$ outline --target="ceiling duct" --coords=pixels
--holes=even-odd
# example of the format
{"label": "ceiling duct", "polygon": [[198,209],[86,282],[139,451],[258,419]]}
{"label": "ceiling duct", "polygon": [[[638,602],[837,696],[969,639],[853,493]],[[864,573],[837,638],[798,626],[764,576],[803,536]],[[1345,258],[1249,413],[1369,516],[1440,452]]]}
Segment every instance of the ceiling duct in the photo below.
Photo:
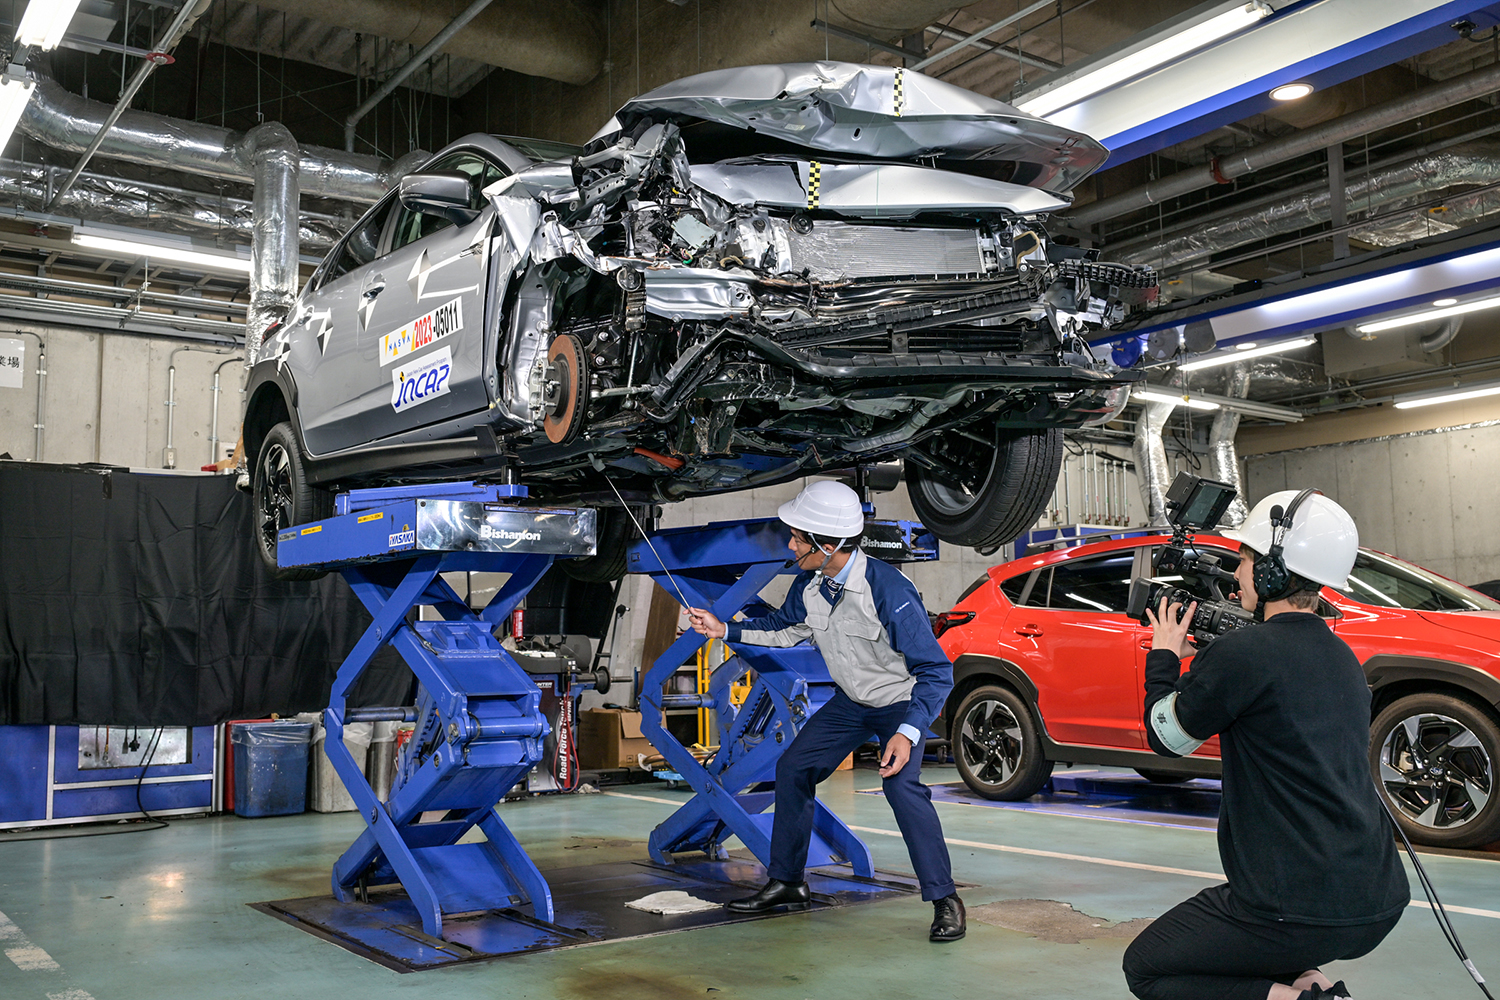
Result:
{"label": "ceiling duct", "polygon": [[1067,215],[1071,225],[1081,228],[1226,182],[1250,173],[1304,155],[1322,152],[1330,146],[1470,100],[1486,97],[1500,90],[1500,62],[1413,93],[1233,154],[1116,195],[1078,207]]}
{"label": "ceiling duct", "polygon": [[[253,220],[252,202],[172,187],[84,172],[63,197],[54,211],[68,218],[120,226],[129,226],[227,243],[249,244]],[[12,208],[41,212],[67,169],[0,159],[0,202]],[[328,214],[305,212],[299,213],[299,243],[303,252],[325,253],[345,230],[348,221]]]}
{"label": "ceiling duct", "polygon": [[[1440,209],[1395,216],[1404,209],[1434,201],[1444,191],[1459,187],[1483,187],[1500,184],[1500,159],[1493,153],[1446,153],[1423,157],[1359,179],[1345,186],[1345,204],[1350,212],[1370,212],[1366,221],[1348,230],[1349,237],[1379,246],[1394,246],[1452,229],[1500,210],[1500,189],[1460,192],[1444,199]],[[1110,260],[1131,264],[1149,264],[1162,271],[1177,268],[1190,262],[1257,241],[1269,239],[1328,223],[1332,216],[1332,194],[1327,188],[1319,188],[1222,216],[1217,220],[1175,230],[1173,235],[1110,253]]]}
{"label": "ceiling duct", "polygon": [[[247,184],[253,183],[253,168],[245,133],[147,112],[125,111],[105,136],[98,155],[169,170],[175,170]],[[431,154],[417,150],[392,163],[373,156],[308,145],[300,147],[299,175],[301,191],[307,195],[369,203],[375,201],[403,175],[411,171]],[[84,153],[110,115],[111,106],[79,97],[41,73],[28,72],[36,87],[18,126],[31,139],[55,149],[76,153]]]}
{"label": "ceiling duct", "polygon": [[1176,406],[1174,402],[1152,401],[1143,403],[1143,409],[1136,422],[1133,450],[1134,464],[1149,526],[1163,526],[1168,523],[1165,495],[1169,484],[1170,468],[1166,454],[1163,431]]}
{"label": "ceiling duct", "polygon": [[[598,25],[600,20],[584,8],[566,0],[537,3],[530,0],[496,0],[442,47],[445,53],[529,75],[579,86],[593,80],[604,66],[605,48]],[[464,10],[466,0],[320,0],[312,9],[305,0],[259,0],[259,7],[315,18],[319,22],[417,48],[431,40]]]}
{"label": "ceiling duct", "polygon": [[[1238,527],[1249,516],[1235,440],[1242,414],[1225,406],[1215,414],[1210,431],[1210,463],[1212,478],[1235,487],[1236,494],[1219,522],[1224,527]],[[1233,365],[1227,379],[1224,394],[1229,397],[1244,399],[1248,397],[1250,384],[1250,365],[1242,362]]]}

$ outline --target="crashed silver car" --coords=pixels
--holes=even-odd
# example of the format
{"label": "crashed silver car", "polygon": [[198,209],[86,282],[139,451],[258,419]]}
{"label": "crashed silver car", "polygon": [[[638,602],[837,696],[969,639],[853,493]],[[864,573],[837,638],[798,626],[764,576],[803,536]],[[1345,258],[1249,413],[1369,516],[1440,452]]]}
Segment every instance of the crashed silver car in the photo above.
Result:
{"label": "crashed silver car", "polygon": [[1031,525],[1052,491],[1062,455],[1061,431],[1117,414],[1134,376],[1091,354],[1086,337],[1149,305],[1158,291],[1152,271],[1095,261],[1093,253],[1054,242],[1041,224],[1108,155],[1096,141],[981,96],[904,69],[831,63],[732,68],[684,79],[630,101],[578,154],[539,162],[492,136],[468,135],[437,154],[355,224],[309,280],[284,322],[270,331],[251,375],[244,426],[264,560],[274,567],[278,531],[327,514],[332,493],[352,486],[453,479],[521,481],[535,498],[612,507],[595,560],[574,560],[573,572],[603,576],[621,573],[627,525],[617,502],[649,504],[900,460],[917,514],[945,542],[997,547]]}

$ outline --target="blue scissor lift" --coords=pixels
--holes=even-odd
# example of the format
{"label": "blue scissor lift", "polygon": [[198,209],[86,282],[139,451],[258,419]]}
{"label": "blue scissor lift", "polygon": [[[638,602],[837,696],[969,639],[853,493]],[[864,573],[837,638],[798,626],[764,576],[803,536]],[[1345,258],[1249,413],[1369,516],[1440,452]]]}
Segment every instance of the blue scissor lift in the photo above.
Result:
{"label": "blue scissor lift", "polygon": [[[706,694],[663,694],[663,685],[706,641],[695,632],[685,632],[659,657],[641,680],[642,728],[656,748],[697,794],[652,832],[648,845],[653,861],[670,865],[680,853],[701,852],[714,859],[727,859],[724,842],[735,835],[764,866],[770,859],[771,817],[764,812],[774,801],[773,779],[777,761],[802,726],[834,693],[834,684],[818,651],[808,643],[783,649],[736,643],[735,656],[714,671]],[[797,573],[788,555],[786,526],[777,519],[756,519],[665,530],[633,545],[626,558],[629,571],[650,575],[667,592],[728,622],[742,611],[755,618],[772,610],[758,595],[777,576]],[[807,867],[849,864],[857,877],[871,880],[875,873],[869,849],[822,801],[817,801]],[[866,520],[865,554],[895,563],[937,559],[938,541],[917,522]],[[720,735],[719,750],[703,764],[667,729],[664,711],[673,708],[707,708],[716,714]],[[755,681],[742,707],[732,705],[729,689],[748,670],[754,670]]]}
{"label": "blue scissor lift", "polygon": [[[337,569],[371,613],[373,621],[338,669],[325,714],[327,754],[359,810],[366,827],[333,866],[332,895],[254,904],[257,908],[392,968],[410,972],[457,962],[751,919],[723,909],[664,917],[625,905],[652,889],[679,889],[718,903],[743,895],[761,874],[753,863],[727,858],[723,841],[737,834],[763,864],[769,855],[768,778],[800,726],[833,692],[826,668],[812,646],[780,650],[743,646],[740,658],[716,672],[708,695],[691,701],[715,709],[724,733],[720,753],[704,767],[665,730],[661,709],[688,702],[660,695],[662,682],[702,641],[694,632],[680,638],[642,681],[643,727],[698,794],[651,835],[649,860],[572,867],[542,875],[494,807],[541,760],[548,730],[537,685],[493,634],[557,558],[594,554],[596,511],[525,506],[525,487],[458,483],[354,491],[337,497],[334,518],[282,531],[277,538],[280,564]],[[783,525],[767,519],[657,532],[630,551],[630,568],[664,581],[668,570],[692,602],[712,607],[725,619],[755,604],[760,589],[788,568]],[[912,880],[875,879],[868,849],[844,824],[820,804],[810,865],[850,863],[854,869],[815,877],[815,902],[840,905],[911,893]],[[412,739],[402,747],[388,799],[382,803],[341,739],[347,722],[399,720],[416,723]],[[415,706],[349,708],[348,695],[379,650],[388,644],[403,657],[419,684]],[[898,561],[936,558],[936,543],[917,524],[874,521],[865,538],[871,552]],[[450,570],[509,574],[487,606],[476,613],[441,577]],[[748,667],[758,675],[748,700],[738,712],[729,700],[727,687]],[[419,620],[414,610],[434,609],[442,620]]]}
{"label": "blue scissor lift", "polygon": [[[400,882],[420,915],[425,935],[441,940],[445,914],[531,906],[534,920],[551,924],[555,913],[548,883],[492,808],[541,758],[549,725],[540,711],[540,689],[492,635],[558,556],[590,555],[594,552],[596,511],[517,506],[525,487],[463,483],[356,491],[338,496],[334,518],[282,532],[277,553],[281,565],[337,567],[374,619],[338,671],[325,715],[327,753],[368,826],[333,867],[333,896],[345,903],[367,895],[369,886]],[[342,741],[344,723],[383,720],[416,722],[411,740],[403,746],[388,801],[381,802]],[[398,650],[420,683],[416,707],[346,708],[347,696],[378,650],[386,644]],[[510,574],[486,607],[476,614],[439,575],[453,570]],[[409,620],[410,611],[421,606],[434,607],[442,621]],[[483,842],[458,843],[476,825],[486,838]]]}

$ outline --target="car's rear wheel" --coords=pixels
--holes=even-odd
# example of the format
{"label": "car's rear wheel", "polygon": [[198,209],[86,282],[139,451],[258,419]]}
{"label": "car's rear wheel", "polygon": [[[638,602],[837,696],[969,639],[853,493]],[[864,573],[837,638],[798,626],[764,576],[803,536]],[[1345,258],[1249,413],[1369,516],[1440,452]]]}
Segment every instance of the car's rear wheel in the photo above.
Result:
{"label": "car's rear wheel", "polygon": [[1463,699],[1433,692],[1402,697],[1380,712],[1371,727],[1370,762],[1378,786],[1409,839],[1434,846],[1474,848],[1500,840],[1500,797],[1495,787],[1496,768],[1500,763],[1500,725],[1489,711]]}
{"label": "car's rear wheel", "polygon": [[277,562],[278,535],[289,527],[323,519],[332,515],[332,495],[309,484],[300,445],[295,430],[288,421],[273,426],[267,434],[257,455],[252,486],[257,549],[264,565],[278,580],[312,580],[324,576],[326,571],[310,568],[281,568]]}
{"label": "car's rear wheel", "polygon": [[917,517],[944,542],[989,550],[1010,542],[1033,525],[1044,511],[1056,484],[1063,457],[1062,431],[1054,429],[981,428],[977,425],[941,434],[923,445],[923,453],[934,462],[930,469],[909,458],[904,464],[908,493]]}
{"label": "car's rear wheel", "polygon": [[954,717],[950,742],[960,776],[968,787],[985,798],[997,800],[1022,800],[1034,795],[1050,778],[1054,764],[1045,758],[1038,730],[1024,701],[1010,689],[997,686],[982,686],[969,693],[962,701]]}

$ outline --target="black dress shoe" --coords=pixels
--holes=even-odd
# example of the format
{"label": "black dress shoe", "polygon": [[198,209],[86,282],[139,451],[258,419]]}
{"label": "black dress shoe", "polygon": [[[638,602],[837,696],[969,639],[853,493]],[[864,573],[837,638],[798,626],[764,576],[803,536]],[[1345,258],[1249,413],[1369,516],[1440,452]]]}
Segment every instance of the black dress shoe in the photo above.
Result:
{"label": "black dress shoe", "polygon": [[810,891],[807,882],[787,883],[770,878],[764,887],[753,896],[728,902],[725,906],[732,911],[743,913],[757,913],[764,912],[780,907],[786,907],[790,909],[806,909],[810,904]]}
{"label": "black dress shoe", "polygon": [[933,902],[935,915],[930,931],[930,942],[950,942],[962,939],[966,933],[966,913],[964,905],[958,895],[954,894]]}

